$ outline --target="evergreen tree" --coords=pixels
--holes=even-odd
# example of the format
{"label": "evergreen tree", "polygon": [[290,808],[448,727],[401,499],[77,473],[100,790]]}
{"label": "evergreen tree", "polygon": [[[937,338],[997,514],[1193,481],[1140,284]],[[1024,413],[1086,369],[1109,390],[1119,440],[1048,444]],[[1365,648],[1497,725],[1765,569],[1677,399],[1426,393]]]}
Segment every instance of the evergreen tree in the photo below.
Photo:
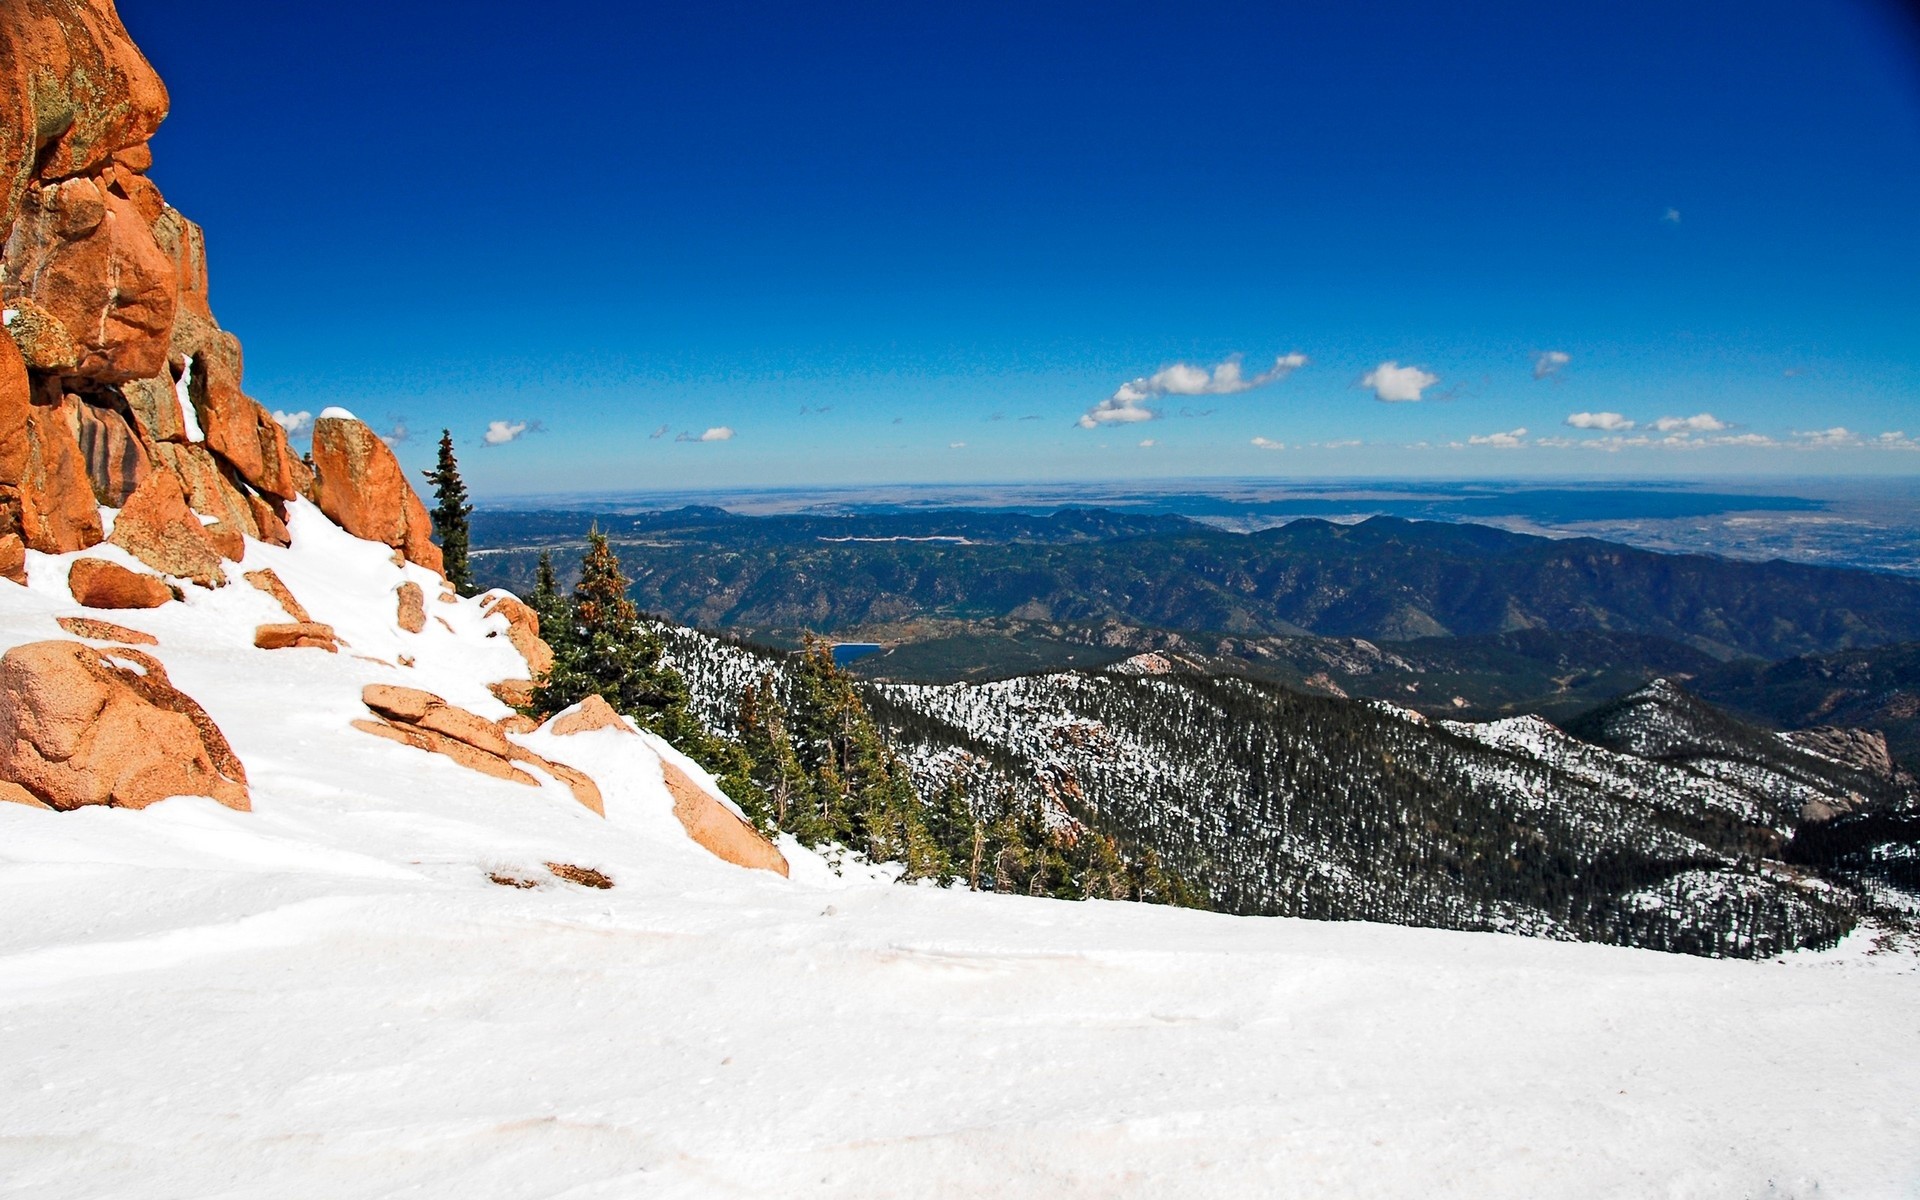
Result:
{"label": "evergreen tree", "polygon": [[[589,548],[582,562],[582,577],[573,590],[564,618],[554,624],[555,637],[548,640],[556,656],[545,684],[536,692],[535,707],[546,712],[558,711],[597,693],[611,706],[705,764],[715,759],[720,749],[690,712],[684,679],[662,660],[662,643],[626,595],[629,583],[607,538],[596,526],[589,534]],[[546,574],[551,588],[550,563]]]}
{"label": "evergreen tree", "polygon": [[439,446],[437,467],[423,473],[433,487],[436,503],[432,513],[434,531],[442,551],[445,577],[459,595],[470,596],[476,593],[469,560],[469,517],[474,509],[467,502],[467,491],[459,473],[450,432],[444,429]]}
{"label": "evergreen tree", "polygon": [[571,609],[567,599],[559,591],[553,566],[551,552],[543,550],[539,556],[536,574],[536,586],[526,601],[539,618],[541,636],[553,650],[557,661],[571,651],[574,630]]}

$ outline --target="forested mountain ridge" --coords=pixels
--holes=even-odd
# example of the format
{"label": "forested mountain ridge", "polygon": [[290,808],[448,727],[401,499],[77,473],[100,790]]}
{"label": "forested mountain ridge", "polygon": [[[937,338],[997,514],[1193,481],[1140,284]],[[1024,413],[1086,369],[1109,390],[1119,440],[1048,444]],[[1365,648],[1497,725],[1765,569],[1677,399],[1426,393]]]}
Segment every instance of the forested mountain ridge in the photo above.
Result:
{"label": "forested mountain ridge", "polygon": [[[1046,517],[999,513],[939,512],[850,517],[738,517],[716,510],[682,510],[609,525],[641,608],[695,626],[832,633],[928,617],[1124,624],[1184,632],[1260,637],[1308,635],[1382,640],[1499,634],[1522,630],[1601,631],[1657,636],[1724,659],[1747,655],[1770,659],[1920,639],[1920,582],[1863,571],[1656,553],[1584,538],[1554,540],[1476,526],[1378,517],[1350,526],[1309,518],[1253,534],[1234,534],[1180,518],[1067,509]],[[532,576],[532,549],[489,550],[475,563],[482,582],[525,589]],[[554,513],[542,537],[561,538],[580,516]]]}
{"label": "forested mountain ridge", "polygon": [[1920,643],[1904,643],[1766,663],[1749,660],[1726,663],[1706,671],[1691,684],[1698,693],[1720,706],[1786,728],[1824,724],[1884,730],[1892,754],[1910,761],[1920,761]]}
{"label": "forested mountain ridge", "polygon": [[[1665,759],[1580,740],[1534,717],[1484,724],[1435,722],[1379,702],[1301,695],[1252,680],[1163,671],[1164,662],[1122,671],[1041,675],[982,685],[868,685],[863,694],[926,801],[956,795],[1107,837],[1153,858],[1223,911],[1497,930],[1709,954],[1754,956],[1832,940],[1875,900],[1868,893],[1813,876],[1781,859],[1787,843],[1819,813],[1904,811],[1913,802],[1911,778],[1863,778],[1773,735],[1717,715],[1718,758]],[[687,678],[696,710],[718,730],[732,722],[744,690],[788,670],[791,657],[722,642],[689,630],[664,629],[670,659]],[[1665,684],[1608,726],[1675,724],[1668,708],[1712,710]]]}

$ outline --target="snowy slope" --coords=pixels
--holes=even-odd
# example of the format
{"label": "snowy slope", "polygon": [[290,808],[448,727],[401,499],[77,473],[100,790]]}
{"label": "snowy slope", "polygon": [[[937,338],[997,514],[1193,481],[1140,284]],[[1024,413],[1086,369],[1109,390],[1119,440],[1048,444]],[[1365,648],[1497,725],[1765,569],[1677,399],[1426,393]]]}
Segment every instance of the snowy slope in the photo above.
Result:
{"label": "snowy slope", "polygon": [[[653,747],[615,732],[523,738],[537,752],[592,772],[607,797],[602,821],[556,784],[531,790],[350,729],[366,682],[404,682],[492,717],[505,714],[484,684],[521,672],[500,618],[434,600],[434,580],[295,504],[293,550],[250,544],[245,570],[269,565],[351,651],[254,650],[253,625],[282,618],[270,599],[242,583],[152,611],[100,615],[160,637],[155,655],[225,731],[252,778],[252,814],[182,797],[145,810],[44,813],[1,803],[0,1196],[179,1197],[1090,1196],[1900,1196],[1920,1189],[1920,985],[1911,959],[1855,940],[1828,954],[1753,964],[1485,935],[986,896],[838,875],[792,844],[793,880],[742,870],[706,855],[674,823]],[[64,560],[32,555],[30,590],[0,583],[0,647],[63,635],[52,618],[81,612],[64,593]],[[406,577],[428,587],[428,631],[399,632],[391,592]],[[597,891],[550,878],[548,861],[597,867],[617,885]],[[492,873],[546,881],[530,890],[495,885]]]}

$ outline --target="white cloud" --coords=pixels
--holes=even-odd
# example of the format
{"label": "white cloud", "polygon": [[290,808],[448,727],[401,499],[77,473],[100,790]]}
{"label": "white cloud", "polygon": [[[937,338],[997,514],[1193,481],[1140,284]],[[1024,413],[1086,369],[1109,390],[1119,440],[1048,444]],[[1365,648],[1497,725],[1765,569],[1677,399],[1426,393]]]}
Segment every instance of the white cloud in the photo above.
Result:
{"label": "white cloud", "polygon": [[308,427],[312,420],[312,415],[309,411],[287,412],[276,410],[272,413],[273,420],[282,427],[286,434],[293,435]]}
{"label": "white cloud", "polygon": [[1636,428],[1636,422],[1616,412],[1581,412],[1568,415],[1563,424],[1578,429],[1612,432],[1622,432]]}
{"label": "white cloud", "polygon": [[1702,413],[1687,417],[1663,416],[1652,423],[1652,428],[1660,432],[1688,434],[1702,432],[1718,432],[1731,428],[1728,424],[1719,420],[1709,413]]}
{"label": "white cloud", "polygon": [[1717,446],[1748,447],[1770,447],[1779,445],[1773,438],[1757,433],[1736,434],[1707,439],[1706,444]]}
{"label": "white cloud", "polygon": [[1280,381],[1309,361],[1303,353],[1295,352],[1276,357],[1270,368],[1253,376],[1244,375],[1239,356],[1232,357],[1211,368],[1182,362],[1164,368],[1151,376],[1137,378],[1120,386],[1113,395],[1085,413],[1077,423],[1082,428],[1093,429],[1103,424],[1128,423],[1155,419],[1159,414],[1147,405],[1151,401],[1170,395],[1186,396],[1239,394]]}
{"label": "white cloud", "polygon": [[1862,444],[1860,436],[1844,427],[1837,426],[1829,429],[1814,431],[1796,431],[1794,435],[1806,446],[1820,448],[1833,448],[1858,446]]}
{"label": "white cloud", "polygon": [[527,432],[530,426],[525,422],[511,422],[503,420],[497,420],[489,422],[483,437],[484,444],[488,446],[497,446],[509,443],[517,439]]}
{"label": "white cloud", "polygon": [[1881,433],[1872,444],[1879,448],[1899,450],[1920,450],[1920,439],[1908,437],[1904,431],[1890,431]]}
{"label": "white cloud", "polygon": [[1361,385],[1374,391],[1377,399],[1383,402],[1417,402],[1422,398],[1421,393],[1438,382],[1438,376],[1412,366],[1402,367],[1392,360],[1381,364],[1362,378]]}
{"label": "white cloud", "polygon": [[1149,448],[1154,447],[1157,443],[1156,439],[1150,438],[1142,440],[1139,444],[1139,448]]}
{"label": "white cloud", "polygon": [[731,440],[734,436],[734,430],[729,426],[712,427],[697,435],[690,432],[682,432],[676,436],[675,442],[700,443],[721,442]]}
{"label": "white cloud", "polygon": [[1134,401],[1123,401],[1117,396],[1101,402],[1079,418],[1077,424],[1083,429],[1094,429],[1104,424],[1141,422],[1155,419],[1158,414]]}
{"label": "white cloud", "polygon": [[1355,447],[1362,445],[1362,439],[1342,439],[1330,441],[1323,444],[1323,448],[1330,449],[1341,449]]}
{"label": "white cloud", "polygon": [[1536,355],[1533,368],[1533,377],[1537,380],[1545,378],[1558,372],[1570,363],[1571,357],[1565,352],[1557,350],[1548,350]]}
{"label": "white cloud", "polygon": [[1521,447],[1528,430],[1522,427],[1509,431],[1490,434],[1469,436],[1468,445],[1507,449]]}
{"label": "white cloud", "polygon": [[949,442],[949,449],[963,449],[967,447],[967,443],[963,441]]}
{"label": "white cloud", "polygon": [[1262,436],[1256,436],[1251,439],[1251,445],[1264,450],[1272,450],[1276,451],[1286,449],[1285,443],[1271,440]]}
{"label": "white cloud", "polygon": [[1668,223],[1677,224],[1681,223],[1681,213],[1677,208],[1669,207],[1663,215],[1662,220]]}

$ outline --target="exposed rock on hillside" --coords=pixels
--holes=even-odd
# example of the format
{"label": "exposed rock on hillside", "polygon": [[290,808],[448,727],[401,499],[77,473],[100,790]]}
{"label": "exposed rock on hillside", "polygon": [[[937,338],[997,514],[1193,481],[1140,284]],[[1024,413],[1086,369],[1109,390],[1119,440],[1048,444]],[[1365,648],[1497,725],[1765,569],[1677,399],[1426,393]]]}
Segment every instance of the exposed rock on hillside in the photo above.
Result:
{"label": "exposed rock on hillside", "polygon": [[417,583],[409,581],[397,588],[397,602],[396,621],[400,628],[411,633],[420,633],[425,629],[424,592]]}
{"label": "exposed rock on hillside", "polygon": [[410,560],[438,571],[442,566],[440,549],[431,542],[432,522],[390,448],[370,428],[353,417],[322,416],[314,423],[314,499],[328,516],[353,535],[394,547]]}
{"label": "exposed rock on hillside", "polygon": [[[153,159],[146,143],[167,114],[166,90],[127,35],[110,0],[10,0],[0,30],[0,102],[21,119],[0,126],[0,298],[9,335],[0,349],[0,535],[17,532],[28,548],[52,554],[84,549],[103,537],[96,502],[115,508],[130,501],[156,473],[174,476],[188,508],[218,522],[214,553],[236,559],[244,536],[286,545],[285,502],[314,491],[315,481],[267,410],[243,393],[240,343],[217,325],[209,305],[205,242],[200,229],[167,204],[146,173]],[[336,423],[327,444],[340,450],[326,508],[351,531],[402,549],[416,563],[440,569],[424,508],[382,442],[357,422]],[[218,574],[202,565],[193,570],[160,569],[209,582]]]}
{"label": "exposed rock on hillside", "polygon": [[164,579],[130,570],[116,563],[94,558],[83,558],[73,562],[69,570],[68,587],[75,600],[85,607],[103,609],[130,609],[157,608],[175,597]]}
{"label": "exposed rock on hillside", "polygon": [[332,627],[319,621],[264,624],[256,627],[254,643],[257,648],[270,650],[300,648],[318,648],[334,654],[338,651],[338,639]]}
{"label": "exposed rock on hillside", "polygon": [[635,732],[631,723],[621,716],[598,694],[590,696],[573,708],[557,716],[550,725],[550,732],[557,736],[570,736],[605,729],[614,729],[629,733]]}
{"label": "exposed rock on hillside", "polygon": [[498,778],[536,787],[540,782],[520,766],[533,766],[566,784],[577,801],[596,814],[604,815],[604,803],[598,787],[588,775],[564,764],[552,762],[508,740],[501,726],[423,690],[389,685],[371,685],[364,689],[362,700],[380,719],[354,721],[357,729],[451,758],[467,768]]}
{"label": "exposed rock on hillside", "polygon": [[189,508],[177,478],[168,472],[155,472],[122,506],[109,541],[155,570],[212,587],[225,585],[221,554],[214,539]]}
{"label": "exposed rock on hillside", "polygon": [[55,622],[66,632],[85,639],[120,643],[128,645],[159,645],[158,639],[150,634],[110,622],[90,618],[76,617],[58,617]]}
{"label": "exposed rock on hillside", "polygon": [[789,875],[789,866],[784,856],[749,824],[722,805],[671,762],[663,759],[661,763],[666,786],[674,798],[673,814],[694,841],[718,857],[745,868],[770,871],[783,876]]}
{"label": "exposed rock on hillside", "polygon": [[76,642],[46,641],[16,647],[0,659],[0,778],[20,786],[53,809],[67,810],[94,804],[138,809],[175,795],[204,795],[242,811],[250,807],[245,770],[221,733],[199,705],[172,686],[162,666],[148,655],[121,647],[105,653]]}

